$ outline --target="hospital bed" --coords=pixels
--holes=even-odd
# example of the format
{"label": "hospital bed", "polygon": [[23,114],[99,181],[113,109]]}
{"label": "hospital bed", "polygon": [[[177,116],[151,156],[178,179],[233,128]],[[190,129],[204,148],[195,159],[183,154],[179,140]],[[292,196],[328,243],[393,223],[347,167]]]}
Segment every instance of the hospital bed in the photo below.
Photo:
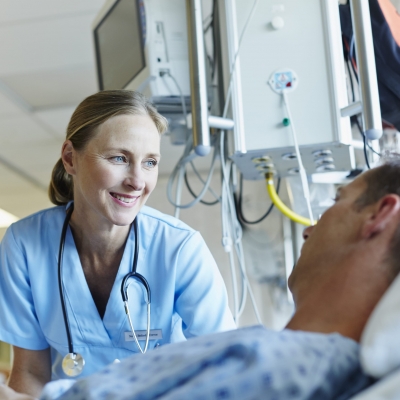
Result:
{"label": "hospital bed", "polygon": [[[72,400],[79,393],[83,399],[104,399],[108,398],[129,399],[179,399],[196,398],[206,386],[206,394],[209,387],[218,388],[221,382],[225,382],[226,397],[202,397],[198,398],[255,399],[270,399],[265,397],[266,389],[270,394],[275,390],[278,400],[291,398],[312,399],[392,400],[400,398],[400,274],[382,298],[370,317],[362,336],[360,350],[362,369],[373,380],[361,373],[358,363],[345,365],[350,358],[357,359],[359,354],[352,341],[335,334],[327,336],[321,334],[297,331],[285,331],[279,336],[259,326],[197,338],[194,347],[191,341],[170,345],[150,353],[139,364],[135,358],[131,358],[77,383],[72,387],[70,381],[56,381],[48,387],[48,394],[43,393],[42,400]],[[167,371],[158,369],[163,358],[174,358]]]}
{"label": "hospital bed", "polygon": [[361,341],[361,361],[363,369],[366,373],[378,379],[377,383],[353,398],[355,400],[391,400],[400,399],[400,275],[399,275],[382,298],[372,313],[364,330]]}

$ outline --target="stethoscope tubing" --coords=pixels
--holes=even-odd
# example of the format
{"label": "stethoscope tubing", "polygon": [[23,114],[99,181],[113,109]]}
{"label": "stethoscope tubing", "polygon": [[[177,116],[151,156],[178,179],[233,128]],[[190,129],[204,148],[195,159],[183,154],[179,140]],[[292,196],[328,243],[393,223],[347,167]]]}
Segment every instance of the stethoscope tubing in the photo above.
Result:
{"label": "stethoscope tubing", "polygon": [[142,283],[146,290],[148,299],[148,303],[151,303],[151,291],[150,286],[146,279],[141,274],[137,273],[137,268],[139,249],[139,245],[137,221],[137,216],[133,222],[135,237],[135,248],[133,264],[131,272],[125,275],[121,283],[121,295],[124,303],[128,302],[128,297],[127,290],[129,286],[127,282],[130,278],[134,278]]}
{"label": "stethoscope tubing", "polygon": [[[121,294],[124,304],[125,311],[128,318],[129,324],[136,344],[141,353],[145,353],[147,351],[150,334],[150,315],[151,293],[150,286],[145,278],[141,274],[137,273],[137,267],[139,251],[139,245],[137,221],[137,215],[133,222],[135,237],[135,245],[134,258],[132,267],[132,271],[125,275],[121,283]],[[127,291],[129,286],[128,279],[133,278],[141,283],[145,287],[147,294],[147,323],[145,347],[144,349],[140,346],[130,315],[128,304],[128,295]],[[68,226],[74,207],[73,203],[71,203],[64,221],[60,241],[58,261],[58,280],[60,299],[67,337],[69,353],[73,358],[78,354],[74,352],[72,337],[69,320],[65,302],[65,297],[62,276],[62,263],[66,234]]]}
{"label": "stethoscope tubing", "polygon": [[148,301],[147,306],[147,320],[146,337],[145,346],[143,350],[138,340],[130,315],[129,309],[128,302],[124,302],[125,309],[126,315],[127,315],[130,327],[136,344],[138,348],[142,354],[146,353],[148,346],[150,334],[150,319],[151,315],[150,310],[150,304]]}
{"label": "stethoscope tubing", "polygon": [[59,291],[62,309],[63,315],[66,331],[68,343],[69,353],[71,354],[75,354],[73,348],[73,343],[71,334],[69,321],[68,314],[66,310],[64,290],[62,280],[62,261],[65,241],[66,233],[68,226],[73,210],[73,202],[67,211],[67,214],[63,225],[59,248],[58,265],[58,277]]}
{"label": "stethoscope tubing", "polygon": [[[125,313],[126,313],[133,336],[138,349],[143,355],[147,350],[149,341],[150,333],[150,313],[151,295],[151,291],[150,286],[145,278],[141,274],[137,273],[137,267],[139,248],[138,235],[137,220],[137,216],[133,222],[135,235],[135,248],[133,265],[132,272],[128,273],[123,279],[121,283],[121,295],[124,303]],[[147,294],[147,318],[146,337],[145,346],[143,350],[137,337],[131,318],[129,310],[128,299],[128,295],[127,291],[129,286],[128,281],[131,278],[133,278],[141,283],[145,287]]]}

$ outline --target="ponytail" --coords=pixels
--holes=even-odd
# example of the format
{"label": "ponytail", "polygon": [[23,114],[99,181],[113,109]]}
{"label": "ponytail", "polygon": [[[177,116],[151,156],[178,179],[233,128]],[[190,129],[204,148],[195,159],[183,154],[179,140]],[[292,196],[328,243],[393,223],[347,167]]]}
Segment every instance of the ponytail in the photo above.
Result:
{"label": "ponytail", "polygon": [[66,171],[63,164],[61,157],[54,167],[52,172],[51,179],[48,191],[48,194],[51,202],[56,205],[64,205],[73,199],[73,183],[72,178]]}

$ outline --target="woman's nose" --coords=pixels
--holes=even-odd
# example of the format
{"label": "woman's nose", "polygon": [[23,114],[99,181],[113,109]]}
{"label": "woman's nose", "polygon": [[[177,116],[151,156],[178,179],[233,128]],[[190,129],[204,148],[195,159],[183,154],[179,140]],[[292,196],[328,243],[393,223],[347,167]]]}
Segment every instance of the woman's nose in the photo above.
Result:
{"label": "woman's nose", "polygon": [[137,191],[141,191],[145,187],[145,183],[144,179],[143,172],[141,168],[133,167],[131,168],[130,168],[129,172],[125,180],[125,182],[128,186],[132,187],[133,190]]}

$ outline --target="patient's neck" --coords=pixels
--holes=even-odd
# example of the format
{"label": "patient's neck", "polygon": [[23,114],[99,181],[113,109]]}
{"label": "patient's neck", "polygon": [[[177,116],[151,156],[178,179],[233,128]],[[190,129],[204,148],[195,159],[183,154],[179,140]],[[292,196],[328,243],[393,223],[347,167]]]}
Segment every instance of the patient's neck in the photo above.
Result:
{"label": "patient's neck", "polygon": [[[309,307],[300,308],[296,311],[292,318],[287,325],[286,329],[323,333],[327,334],[332,333],[337,333],[350,338],[356,341],[360,341],[361,335],[370,313],[358,313],[340,312],[336,309],[332,309],[327,303],[324,310],[313,307],[307,308]],[[322,307],[323,303],[318,304]]]}
{"label": "patient's neck", "polygon": [[296,310],[292,318],[286,326],[287,329],[309,331],[323,333],[339,333],[356,341],[360,341],[361,335],[368,319],[375,306],[389,285],[386,279],[381,276],[369,277],[364,273],[363,277],[345,276],[331,276],[324,282],[306,292],[303,296],[297,296],[296,306]]}

